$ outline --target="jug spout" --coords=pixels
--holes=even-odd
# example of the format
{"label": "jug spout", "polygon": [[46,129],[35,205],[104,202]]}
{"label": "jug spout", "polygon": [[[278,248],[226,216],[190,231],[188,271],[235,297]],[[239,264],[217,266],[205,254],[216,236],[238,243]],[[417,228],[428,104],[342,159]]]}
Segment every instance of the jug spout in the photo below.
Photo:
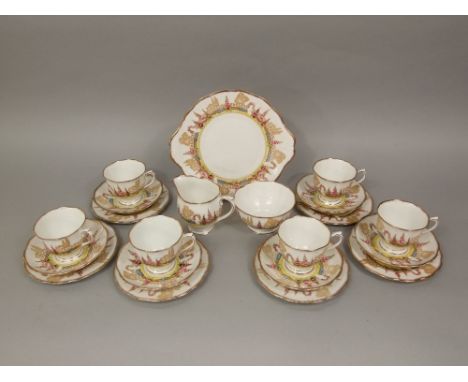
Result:
{"label": "jug spout", "polygon": [[214,183],[207,179],[198,178],[194,176],[188,175],[180,175],[173,180],[175,186],[177,191],[178,196],[187,202],[192,203],[201,203],[209,201],[215,197],[220,194],[219,187]]}

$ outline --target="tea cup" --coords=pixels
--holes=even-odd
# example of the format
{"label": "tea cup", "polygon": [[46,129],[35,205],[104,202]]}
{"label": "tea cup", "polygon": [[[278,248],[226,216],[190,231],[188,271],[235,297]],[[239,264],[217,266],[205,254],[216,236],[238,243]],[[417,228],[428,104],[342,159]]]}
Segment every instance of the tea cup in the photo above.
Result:
{"label": "tea cup", "polygon": [[178,260],[180,253],[189,250],[194,247],[196,240],[192,232],[184,234],[180,223],[176,220],[170,217],[162,215],[144,218],[132,228],[129,234],[129,240],[131,245],[135,263],[140,265],[140,269],[145,278],[152,280],[157,280],[171,277],[178,269]]}
{"label": "tea cup", "polygon": [[377,209],[377,220],[374,228],[382,239],[379,243],[387,253],[398,255],[402,253],[406,253],[409,245],[416,244],[419,237],[423,234],[434,230],[438,225],[439,220],[438,217],[431,217],[420,207],[413,203],[397,199],[381,202]]}
{"label": "tea cup", "polygon": [[93,232],[84,227],[86,218],[84,212],[78,208],[68,207],[59,207],[48,212],[41,216],[34,225],[34,234],[43,241],[46,251],[52,254],[65,254],[73,250],[94,243],[94,237]]}
{"label": "tea cup", "polygon": [[270,233],[276,231],[281,223],[290,216],[295,204],[295,197],[293,192],[285,186],[279,183],[271,181],[265,181],[263,182],[255,181],[241,188],[235,193],[234,200],[239,215],[251,230],[257,233]]}
{"label": "tea cup", "polygon": [[103,174],[107,184],[109,194],[121,204],[124,205],[130,206],[136,203],[143,198],[142,191],[152,185],[156,179],[154,171],[150,170],[146,171],[144,163],[133,159],[125,159],[114,162],[106,167]]}
{"label": "tea cup", "polygon": [[366,170],[363,168],[358,170],[350,163],[344,160],[333,158],[328,158],[317,161],[313,166],[314,178],[314,187],[319,191],[318,196],[325,205],[332,205],[342,203],[346,196],[346,193],[352,185],[362,183],[366,176]]}
{"label": "tea cup", "polygon": [[[328,227],[316,219],[308,217],[299,216],[295,216],[284,221],[279,227],[278,233],[279,241],[279,248],[282,256],[285,260],[284,266],[292,273],[302,277],[309,274],[313,274],[317,265],[329,258],[324,256],[326,252],[339,246],[343,239],[343,234],[340,232],[331,233]],[[337,240],[332,243],[332,239]],[[329,255],[329,257],[333,256],[334,254]]]}
{"label": "tea cup", "polygon": [[[182,175],[174,179],[174,183],[178,194],[177,203],[178,210],[180,214],[187,223],[190,231],[199,234],[206,235],[214,228],[215,224],[227,218],[234,212],[235,208],[232,196],[222,195],[219,186],[209,180],[199,178],[192,176]],[[230,204],[230,208],[226,213],[222,214],[224,201]]]}

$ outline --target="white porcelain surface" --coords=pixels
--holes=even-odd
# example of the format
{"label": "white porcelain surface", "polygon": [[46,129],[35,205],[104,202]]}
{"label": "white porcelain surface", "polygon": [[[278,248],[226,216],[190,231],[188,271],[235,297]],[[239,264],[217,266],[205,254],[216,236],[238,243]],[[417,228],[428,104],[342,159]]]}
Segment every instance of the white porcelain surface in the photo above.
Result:
{"label": "white porcelain surface", "polygon": [[295,202],[295,197],[293,192],[288,188],[280,183],[267,181],[263,182],[256,181],[246,185],[237,191],[234,198],[235,204],[240,217],[247,225],[252,230],[257,233],[268,233],[276,231],[280,224],[291,215]]}
{"label": "white porcelain surface", "polygon": [[419,237],[417,242],[405,248],[401,254],[397,255],[393,253],[388,253],[382,245],[383,240],[376,230],[377,215],[373,214],[365,218],[358,224],[354,230],[356,239],[365,252],[377,262],[385,266],[403,269],[419,267],[435,258],[439,250],[439,245],[435,236],[430,232],[426,232]]}
{"label": "white porcelain surface", "polygon": [[[83,229],[90,232],[93,238],[92,242],[88,244],[74,248],[71,252],[59,253],[55,252],[49,247],[44,246],[43,240],[36,236],[32,237],[27,244],[24,254],[24,259],[27,265],[34,270],[43,274],[49,274],[60,275],[76,271],[87,266],[97,258],[101,254],[105,247],[107,239],[107,231],[99,221],[86,219],[83,225]],[[64,243],[62,247],[67,246]]]}
{"label": "white porcelain surface", "polygon": [[43,241],[43,245],[51,252],[58,253],[68,252],[77,247],[86,245],[93,240],[92,232],[84,226],[86,218],[84,212],[77,208],[65,207],[61,207],[50,211],[40,217],[34,227],[34,234]]}
{"label": "white porcelain surface", "polygon": [[330,215],[324,214],[314,210],[307,204],[298,199],[296,202],[296,207],[299,211],[305,215],[319,220],[323,223],[328,225],[339,226],[345,226],[352,225],[358,222],[363,218],[368,215],[372,212],[373,205],[373,201],[370,195],[366,191],[366,197],[364,201],[358,208],[348,215],[341,216],[339,215]]}
{"label": "white porcelain surface", "polygon": [[160,197],[149,207],[143,211],[132,214],[119,214],[105,209],[98,205],[94,199],[92,200],[91,205],[92,210],[95,216],[104,221],[114,224],[132,224],[137,222],[145,218],[157,215],[163,212],[168,205],[171,199],[170,196],[169,191],[163,183],[162,187],[162,191]]}
{"label": "white porcelain surface", "polygon": [[104,170],[104,176],[106,180],[107,188],[107,193],[111,195],[122,204],[131,206],[139,202],[142,196],[139,192],[143,189],[152,185],[155,180],[155,174],[152,170],[146,171],[144,163],[131,159],[126,159],[117,161],[107,166]]}
{"label": "white porcelain surface", "polygon": [[439,250],[436,257],[429,262],[424,264],[420,267],[404,269],[396,269],[390,268],[378,263],[366,254],[365,250],[360,246],[356,238],[355,229],[353,229],[349,239],[349,246],[353,255],[360,264],[368,271],[376,275],[389,280],[406,283],[411,283],[428,279],[434,275],[442,266],[442,252]]}
{"label": "white porcelain surface", "polygon": [[129,235],[129,240],[132,246],[132,249],[141,261],[141,271],[149,278],[158,279],[171,276],[176,271],[178,256],[182,250],[187,250],[195,245],[196,240],[193,233],[184,234],[180,223],[176,220],[167,216],[161,215],[143,219],[132,228]]}
{"label": "white porcelain surface", "polygon": [[[202,179],[192,176],[187,176],[183,175],[173,179],[178,193],[177,204],[178,210],[180,214],[187,223],[190,231],[199,234],[207,234],[213,229],[215,224],[229,217],[234,211],[234,204],[231,196],[221,195],[220,189],[218,185],[206,179]],[[222,211],[224,202],[228,203],[231,207],[223,215]]]}
{"label": "white porcelain surface", "polygon": [[282,215],[291,210],[294,206],[295,200],[293,192],[285,186],[276,182],[260,182],[256,181],[246,185],[236,192],[234,200],[237,208],[250,215],[261,217],[273,217]]}
{"label": "white porcelain surface", "polygon": [[138,200],[131,204],[121,203],[122,199],[114,196],[108,193],[107,183],[103,182],[95,191],[93,199],[100,207],[113,213],[129,215],[136,214],[144,211],[154,204],[161,195],[163,188],[162,184],[159,180],[155,180],[151,185],[139,191],[140,194],[137,197]]}
{"label": "white porcelain surface", "polygon": [[257,278],[261,286],[268,292],[274,296],[287,302],[303,304],[313,304],[323,302],[334,297],[343,289],[347,282],[349,277],[349,266],[346,260],[344,261],[341,272],[331,283],[320,288],[309,290],[296,290],[282,284],[269,277],[262,268],[258,255],[254,259],[254,267]]}
{"label": "white porcelain surface", "polygon": [[[354,183],[361,183],[365,178],[365,169],[356,170],[354,166],[348,162],[340,159],[332,158],[327,158],[317,161],[314,165],[313,169],[315,177],[314,178],[314,186],[324,195],[330,197],[338,197],[344,193]],[[356,179],[358,173],[361,174],[360,178]]]}
{"label": "white porcelain surface", "polygon": [[[387,201],[381,203],[377,209],[378,219],[377,217],[376,229],[385,241],[383,245],[386,245],[388,251],[393,251],[398,252],[401,246],[406,246],[417,241],[418,237],[424,233],[429,232],[436,228],[438,224],[438,217],[429,217],[423,209],[413,203],[395,199]],[[429,228],[428,226],[431,221],[432,225]]]}
{"label": "white porcelain surface", "polygon": [[114,270],[114,276],[118,287],[128,296],[140,301],[151,302],[164,302],[180,298],[185,296],[201,285],[208,273],[209,267],[209,255],[207,249],[198,241],[196,245],[200,246],[201,252],[201,257],[199,265],[191,275],[174,287],[165,289],[152,288],[151,286],[143,287],[136,286],[128,281],[121,275],[116,267]]}
{"label": "white porcelain surface", "polygon": [[330,253],[326,254],[326,261],[317,264],[317,270],[309,277],[301,278],[297,278],[295,274],[291,274],[285,269],[284,260],[281,254],[278,235],[273,235],[264,242],[260,247],[258,251],[259,260],[262,268],[269,277],[288,288],[297,290],[316,289],[328,284],[332,282],[340,273],[342,269],[344,259],[342,254],[335,248],[330,250]]}
{"label": "white porcelain surface", "polygon": [[181,125],[171,139],[171,156],[187,175],[194,175],[201,178],[209,178],[220,185],[223,194],[233,194],[235,190],[254,180],[274,180],[279,176],[284,166],[292,157],[294,153],[294,138],[276,112],[261,98],[243,91],[224,91],[207,96],[200,100],[186,115]]}
{"label": "white porcelain surface", "polygon": [[79,270],[62,274],[45,274],[32,269],[25,261],[24,263],[26,272],[34,279],[42,283],[57,285],[67,284],[79,281],[89,277],[100,271],[102,269],[111,261],[116,252],[117,246],[117,238],[114,229],[105,223],[101,223],[107,231],[107,240],[103,251],[96,259],[87,266]]}
{"label": "white porcelain surface", "polygon": [[314,174],[309,174],[299,180],[296,187],[296,193],[301,202],[302,202],[314,210],[323,214],[338,216],[348,215],[360,207],[366,199],[366,193],[363,187],[359,183],[354,183],[347,189],[347,193],[338,198],[323,198],[314,182],[315,176]]}
{"label": "white porcelain surface", "polygon": [[133,249],[129,242],[120,249],[116,264],[116,267],[120,275],[129,283],[139,287],[147,287],[156,290],[160,290],[174,287],[180,284],[194,272],[200,263],[201,255],[201,249],[199,245],[196,245],[191,249],[182,252],[179,256],[178,269],[171,277],[157,280],[146,278],[141,269],[141,260],[138,255]]}

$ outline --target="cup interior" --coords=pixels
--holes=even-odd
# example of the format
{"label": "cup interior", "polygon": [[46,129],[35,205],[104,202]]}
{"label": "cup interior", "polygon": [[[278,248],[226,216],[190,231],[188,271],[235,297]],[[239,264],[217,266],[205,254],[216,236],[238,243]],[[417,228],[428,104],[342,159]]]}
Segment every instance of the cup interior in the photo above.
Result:
{"label": "cup interior", "polygon": [[118,182],[122,182],[129,181],[135,179],[140,176],[145,172],[145,165],[141,162],[131,159],[127,159],[114,162],[105,168],[104,173],[105,178],[111,181]]}
{"label": "cup interior", "polygon": [[278,233],[280,237],[286,244],[295,249],[313,251],[326,246],[330,240],[330,231],[323,223],[313,218],[298,216],[286,220],[280,225]]}
{"label": "cup interior", "polygon": [[82,226],[86,218],[84,213],[80,209],[67,207],[61,207],[50,211],[41,217],[36,223],[34,229],[35,234],[42,239],[49,240],[54,240],[66,237],[72,234]]}
{"label": "cup interior", "polygon": [[189,203],[203,203],[208,202],[212,200],[219,195],[219,187],[214,183],[208,180],[194,177],[190,176],[183,176],[175,179],[174,180],[177,190],[181,198],[185,201]]}
{"label": "cup interior", "polygon": [[275,217],[286,213],[294,207],[295,201],[293,192],[288,188],[276,182],[252,182],[238,190],[235,195],[235,204],[242,212],[259,217]]}
{"label": "cup interior", "polygon": [[348,162],[340,159],[331,158],[327,158],[319,161],[314,165],[314,172],[323,179],[335,182],[343,182],[350,181],[355,178],[357,171],[355,167]]}
{"label": "cup interior", "polygon": [[378,215],[386,222],[395,227],[407,230],[415,230],[424,228],[427,226],[429,218],[427,214],[419,207],[412,203],[399,200],[390,200],[392,201],[383,202],[378,208]]}
{"label": "cup interior", "polygon": [[166,216],[160,215],[158,216],[146,218],[137,223],[130,232],[129,236],[131,244],[136,248],[145,251],[152,252],[167,249],[177,243],[182,234],[182,229],[178,221]]}

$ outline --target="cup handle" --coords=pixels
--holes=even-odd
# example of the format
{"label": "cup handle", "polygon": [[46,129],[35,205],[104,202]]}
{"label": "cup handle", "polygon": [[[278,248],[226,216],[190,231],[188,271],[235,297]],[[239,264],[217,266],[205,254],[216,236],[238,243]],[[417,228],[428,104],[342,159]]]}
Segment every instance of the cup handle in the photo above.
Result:
{"label": "cup handle", "polygon": [[331,238],[332,239],[336,237],[337,238],[338,238],[336,242],[334,243],[330,243],[330,245],[328,249],[333,249],[339,246],[342,242],[344,237],[342,232],[340,231],[332,233]]}
{"label": "cup handle", "polygon": [[430,223],[432,223],[432,226],[431,226],[424,231],[427,233],[432,231],[438,226],[439,222],[439,218],[437,217],[430,217]]}
{"label": "cup handle", "polygon": [[225,219],[231,215],[235,210],[234,198],[230,196],[226,195],[220,197],[221,201],[225,201],[229,203],[231,205],[229,210],[225,213],[218,217],[217,222],[221,221]]}
{"label": "cup handle", "polygon": [[88,229],[84,229],[80,232],[85,233],[91,238],[87,241],[83,241],[80,245],[80,247],[81,247],[94,243],[95,241],[94,233]]}
{"label": "cup handle", "polygon": [[184,244],[183,248],[178,252],[177,256],[179,256],[184,252],[193,249],[194,245],[195,245],[196,241],[195,235],[192,233],[187,233],[182,235],[182,238],[189,238],[190,242],[191,243],[187,246]]}
{"label": "cup handle", "polygon": [[147,179],[149,179],[149,181],[147,180],[144,187],[145,189],[152,185],[155,182],[156,178],[155,173],[153,170],[149,170],[144,173],[144,177]]}
{"label": "cup handle", "polygon": [[361,178],[360,179],[356,179],[355,182],[359,184],[363,182],[365,180],[366,176],[366,169],[364,168],[357,170],[357,175],[361,174]]}

